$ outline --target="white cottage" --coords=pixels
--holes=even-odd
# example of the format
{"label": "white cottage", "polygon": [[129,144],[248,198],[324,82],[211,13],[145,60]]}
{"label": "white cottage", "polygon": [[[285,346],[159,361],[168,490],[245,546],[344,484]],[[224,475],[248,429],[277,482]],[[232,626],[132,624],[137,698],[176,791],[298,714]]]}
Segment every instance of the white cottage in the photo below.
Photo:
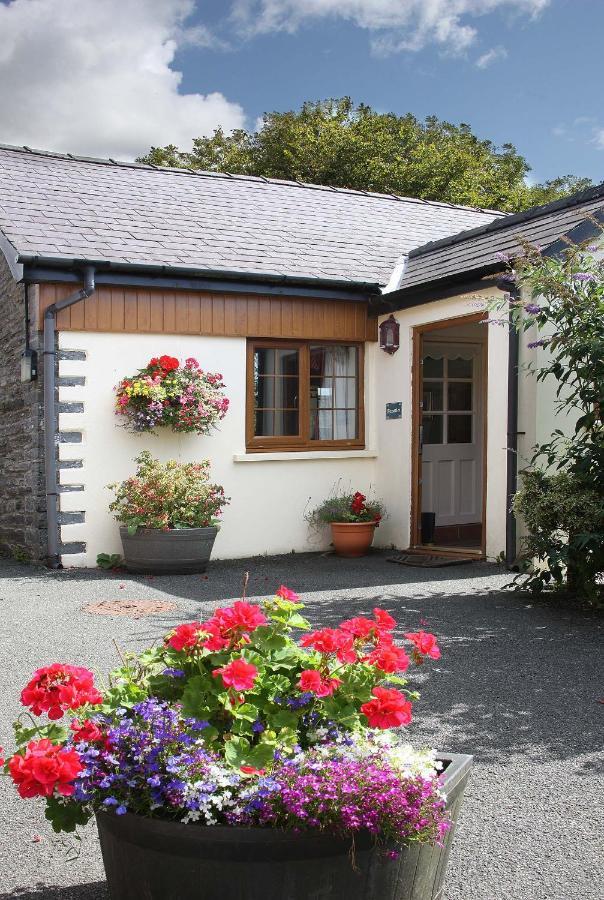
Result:
{"label": "white cottage", "polygon": [[[163,458],[210,459],[214,476],[231,498],[213,554],[221,558],[324,549],[329,537],[309,531],[303,515],[338,485],[384,497],[390,515],[378,531],[377,545],[422,549],[422,512],[435,514],[434,544],[450,554],[514,558],[517,538],[508,503],[516,485],[517,458],[554,427],[551,388],[518,374],[518,362],[531,356],[524,338],[485,322],[489,303],[506,291],[501,254],[515,255],[523,237],[557,253],[565,241],[599,237],[604,221],[604,186],[516,215],[413,199],[258,178],[169,169],[0,147],[0,333],[4,350],[0,360],[0,547],[59,565],[92,566],[99,552],[120,552],[118,529],[110,513],[108,483],[127,477],[141,448]],[[114,412],[114,385],[160,354],[197,358],[205,369],[222,372],[232,406],[214,435],[132,434],[120,427]],[[399,325],[388,338],[380,324]]]}

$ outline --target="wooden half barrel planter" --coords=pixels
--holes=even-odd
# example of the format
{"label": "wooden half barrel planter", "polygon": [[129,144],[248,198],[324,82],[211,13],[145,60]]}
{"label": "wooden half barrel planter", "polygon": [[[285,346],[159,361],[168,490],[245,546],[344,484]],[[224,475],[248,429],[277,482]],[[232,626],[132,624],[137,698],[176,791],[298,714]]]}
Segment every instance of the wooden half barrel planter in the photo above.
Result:
{"label": "wooden half barrel planter", "polygon": [[286,830],[194,825],[145,818],[127,813],[122,816],[101,812],[96,817],[111,900],[444,900],[444,879],[456,821],[472,765],[472,756],[443,754],[440,758],[445,764],[443,784],[452,825],[445,837],[443,846],[415,844],[404,847],[396,859],[388,858],[368,834],[357,835],[353,849],[350,841],[319,833],[296,834]]}
{"label": "wooden half barrel planter", "polygon": [[218,530],[215,526],[192,528],[171,529],[167,530],[139,528],[132,535],[125,526],[121,526],[120,530],[125,566],[129,571],[141,574],[185,574],[204,573],[207,567]]}

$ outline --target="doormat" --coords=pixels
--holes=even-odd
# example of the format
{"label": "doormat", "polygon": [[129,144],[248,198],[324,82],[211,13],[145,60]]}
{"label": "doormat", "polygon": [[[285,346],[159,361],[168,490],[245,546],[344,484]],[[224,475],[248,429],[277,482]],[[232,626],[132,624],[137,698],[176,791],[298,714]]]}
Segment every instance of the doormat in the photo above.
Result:
{"label": "doormat", "polygon": [[469,557],[463,556],[447,556],[408,552],[387,558],[387,561],[403,565],[414,567],[431,568],[452,566],[476,562],[477,558],[473,556]]}

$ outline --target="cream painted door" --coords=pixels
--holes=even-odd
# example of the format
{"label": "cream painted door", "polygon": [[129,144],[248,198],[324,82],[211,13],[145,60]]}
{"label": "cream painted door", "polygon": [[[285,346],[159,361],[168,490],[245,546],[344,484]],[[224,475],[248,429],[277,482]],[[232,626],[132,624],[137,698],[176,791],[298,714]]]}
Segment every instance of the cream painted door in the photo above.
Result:
{"label": "cream painted door", "polygon": [[433,343],[424,339],[422,357],[422,418],[420,435],[422,512],[435,512],[437,526],[458,525],[482,522],[482,438],[483,434],[481,385],[482,347],[478,344],[451,344]]}

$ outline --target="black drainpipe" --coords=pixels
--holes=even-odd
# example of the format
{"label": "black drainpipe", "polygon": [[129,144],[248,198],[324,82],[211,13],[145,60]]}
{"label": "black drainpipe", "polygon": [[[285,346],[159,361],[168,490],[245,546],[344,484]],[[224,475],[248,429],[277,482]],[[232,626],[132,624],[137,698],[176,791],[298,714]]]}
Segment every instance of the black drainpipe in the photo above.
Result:
{"label": "black drainpipe", "polygon": [[47,565],[54,569],[62,568],[60,553],[57,464],[56,455],[57,451],[58,429],[56,401],[56,313],[92,295],[95,289],[95,267],[86,267],[83,272],[84,278],[84,287],[48,307],[44,314],[43,347],[44,438],[47,527]]}
{"label": "black drainpipe", "polygon": [[[515,324],[512,307],[509,313],[508,342],[508,386],[507,409],[507,444],[506,501],[506,537],[505,558],[507,567],[512,568],[516,560],[517,552],[517,525],[515,516],[512,509],[512,502],[517,490],[518,458],[518,401],[519,353],[519,331]],[[509,282],[500,281],[497,285],[501,290],[505,290],[511,302],[518,301],[521,293],[517,287],[510,288]]]}

